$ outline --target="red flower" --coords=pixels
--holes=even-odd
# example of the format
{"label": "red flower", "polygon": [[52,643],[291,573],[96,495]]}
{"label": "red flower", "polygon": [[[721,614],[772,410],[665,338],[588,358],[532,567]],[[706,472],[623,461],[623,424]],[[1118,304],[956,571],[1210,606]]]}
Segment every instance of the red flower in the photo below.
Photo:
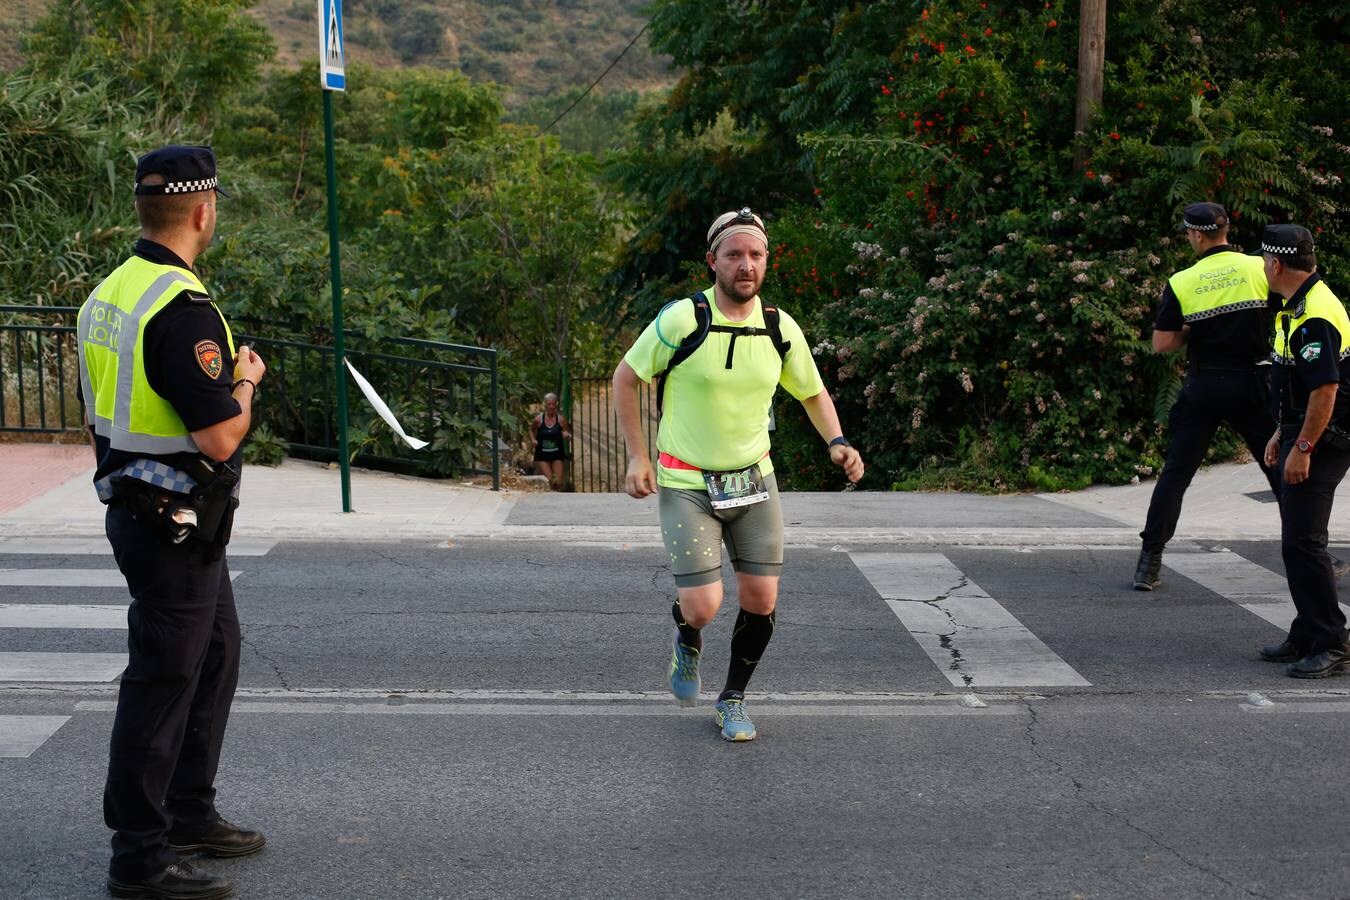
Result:
{"label": "red flower", "polygon": [[1084,172],[1086,180],[1091,180],[1095,179],[1095,173],[1090,168]]}
{"label": "red flower", "polygon": [[1114,140],[1118,141],[1121,140],[1121,135],[1114,131],[1110,133],[1110,137]]}
{"label": "red flower", "polygon": [[975,47],[968,45],[964,48],[966,53],[973,56],[976,52]]}
{"label": "red flower", "polygon": [[1057,20],[1052,19],[1047,22],[1047,27],[1052,29],[1057,27]]}
{"label": "red flower", "polygon": [[883,85],[881,88],[881,93],[888,96],[892,93],[889,87]]}
{"label": "red flower", "polygon": [[993,35],[993,31],[991,27],[987,27],[984,31],[984,36],[988,37]]}

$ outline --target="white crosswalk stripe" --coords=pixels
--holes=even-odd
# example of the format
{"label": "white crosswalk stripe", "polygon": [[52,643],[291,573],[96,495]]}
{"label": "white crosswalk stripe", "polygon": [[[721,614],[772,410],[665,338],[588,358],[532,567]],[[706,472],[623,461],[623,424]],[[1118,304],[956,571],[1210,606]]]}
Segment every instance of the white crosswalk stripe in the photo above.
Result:
{"label": "white crosswalk stripe", "polygon": [[52,716],[35,715],[0,715],[0,758],[26,758],[30,756],[71,718],[63,715]]}
{"label": "white crosswalk stripe", "polygon": [[918,643],[953,685],[976,687],[1055,686],[1088,686],[1087,681],[941,553],[850,553],[851,558]]}
{"label": "white crosswalk stripe", "polygon": [[117,677],[127,665],[126,653],[38,652],[0,652],[0,682],[44,682],[73,683],[108,682]]}
{"label": "white crosswalk stripe", "polygon": [[[1226,551],[1211,553],[1178,553],[1165,556],[1164,563],[1167,568],[1228,599],[1287,633],[1296,613],[1285,577],[1231,552]],[[1341,605],[1350,615],[1350,606]]]}
{"label": "white crosswalk stripe", "polygon": [[81,629],[127,629],[127,605],[70,605],[48,604],[0,604],[0,628]]}
{"label": "white crosswalk stripe", "polygon": [[[120,572],[114,569],[34,568],[9,569],[0,567],[0,586],[25,587],[100,588],[125,588],[126,582]],[[240,572],[232,571],[230,577],[232,582],[239,577]]]}
{"label": "white crosswalk stripe", "polygon": [[[53,555],[79,556],[83,555],[112,556],[111,546],[106,538],[54,537],[0,537],[0,555],[22,555],[26,556]],[[266,556],[277,542],[264,539],[236,539],[231,541],[228,550],[230,558]]]}

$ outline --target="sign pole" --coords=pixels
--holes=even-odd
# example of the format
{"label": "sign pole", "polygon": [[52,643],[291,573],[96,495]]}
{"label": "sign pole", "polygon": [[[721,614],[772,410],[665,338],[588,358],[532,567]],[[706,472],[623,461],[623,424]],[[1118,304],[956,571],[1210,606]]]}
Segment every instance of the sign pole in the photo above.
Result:
{"label": "sign pole", "polygon": [[341,477],[342,507],[344,513],[352,512],[348,434],[348,408],[346,387],[344,319],[340,271],[339,222],[337,199],[332,92],[324,89],[323,96],[326,148],[327,196],[333,317],[334,349],[339,461]]}
{"label": "sign pole", "polygon": [[342,21],[341,0],[318,0],[320,36],[320,70],[322,85],[326,159],[327,203],[333,318],[334,354],[339,462],[343,513],[352,512],[348,435],[348,408],[346,386],[344,321],[340,269],[339,228],[332,92],[345,90],[345,62],[342,38]]}

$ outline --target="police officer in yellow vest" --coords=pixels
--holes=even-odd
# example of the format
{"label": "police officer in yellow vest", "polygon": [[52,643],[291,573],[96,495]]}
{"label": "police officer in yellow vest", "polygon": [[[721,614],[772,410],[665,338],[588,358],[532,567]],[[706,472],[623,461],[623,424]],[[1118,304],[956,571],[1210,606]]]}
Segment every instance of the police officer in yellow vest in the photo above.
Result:
{"label": "police officer in yellow vest", "polygon": [[1265,450],[1265,463],[1274,466],[1284,482],[1280,498],[1282,555],[1296,615],[1283,643],[1261,649],[1261,657],[1269,661],[1290,663],[1286,673],[1297,678],[1322,678],[1350,669],[1350,640],[1347,635],[1347,619],[1339,604],[1332,560],[1327,554],[1328,524],[1336,489],[1350,468],[1350,326],[1345,307],[1318,274],[1312,234],[1300,225],[1277,225],[1266,228],[1261,241],[1266,275],[1273,290],[1285,300],[1275,320],[1272,388],[1279,424]]}
{"label": "police officer in yellow vest", "polygon": [[95,486],[106,510],[106,532],[132,598],[129,614],[129,662],[121,680],[104,795],[104,820],[114,832],[107,889],[119,897],[212,898],[229,895],[231,883],[191,865],[179,855],[243,856],[263,848],[264,836],[229,824],[216,810],[214,781],[239,667],[240,633],[225,553],[235,508],[242,446],[265,365],[249,347],[235,347],[230,329],[191,266],[211,241],[216,222],[217,177],[214,155],[209,147],[175,145],[156,150],[137,161],[135,195],[141,234],[132,255],[95,289],[79,312],[80,388],[97,460]]}
{"label": "police officer in yellow vest", "polygon": [[[1184,493],[1202,462],[1219,424],[1226,423],[1241,437],[1259,463],[1274,422],[1268,411],[1268,351],[1270,328],[1267,306],[1268,288],[1260,257],[1246,255],[1228,243],[1229,220],[1226,210],[1218,203],[1202,202],[1186,206],[1182,225],[1198,262],[1169,278],[1158,308],[1152,340],[1156,352],[1173,352],[1188,348],[1188,375],[1169,417],[1171,436],[1164,467],[1155,486],[1141,538],[1143,542],[1133,581],[1135,590],[1151,591],[1159,585],[1162,551],[1175,532]],[[1274,491],[1279,490],[1269,465],[1260,463]]]}

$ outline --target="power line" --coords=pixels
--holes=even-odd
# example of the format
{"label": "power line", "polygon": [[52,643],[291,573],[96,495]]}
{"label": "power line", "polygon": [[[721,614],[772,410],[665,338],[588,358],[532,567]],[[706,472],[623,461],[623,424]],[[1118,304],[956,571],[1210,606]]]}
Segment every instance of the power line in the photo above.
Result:
{"label": "power line", "polygon": [[629,42],[623,50],[573,103],[553,120],[543,131],[544,134],[549,131],[578,105],[622,59],[649,27],[650,21],[642,26],[642,28]]}

